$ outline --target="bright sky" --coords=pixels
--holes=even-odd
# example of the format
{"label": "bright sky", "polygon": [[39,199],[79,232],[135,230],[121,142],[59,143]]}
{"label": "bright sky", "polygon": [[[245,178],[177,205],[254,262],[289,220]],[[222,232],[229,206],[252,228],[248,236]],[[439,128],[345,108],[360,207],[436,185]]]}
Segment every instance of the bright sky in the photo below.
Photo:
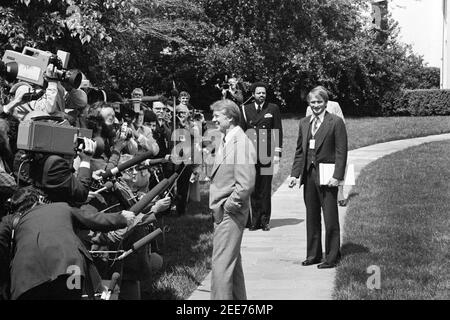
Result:
{"label": "bright sky", "polygon": [[429,66],[441,67],[442,45],[442,0],[391,0],[389,3],[389,10],[395,20],[399,22],[400,32],[400,40],[405,43],[412,45],[415,52],[424,57],[425,62],[428,62]]}

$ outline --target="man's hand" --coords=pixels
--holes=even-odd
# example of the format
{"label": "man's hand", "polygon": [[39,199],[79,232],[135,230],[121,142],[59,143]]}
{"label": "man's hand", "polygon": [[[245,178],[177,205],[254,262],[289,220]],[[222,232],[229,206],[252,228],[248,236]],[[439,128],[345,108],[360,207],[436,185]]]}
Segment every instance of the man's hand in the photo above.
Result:
{"label": "man's hand", "polygon": [[49,64],[45,72],[45,76],[50,79],[57,79],[56,68],[53,64]]}
{"label": "man's hand", "polygon": [[298,182],[300,181],[300,178],[296,178],[291,176],[291,177],[288,178],[288,186],[289,188],[293,188],[297,183]]}
{"label": "man's hand", "polygon": [[87,161],[89,162],[95,151],[96,147],[96,142],[88,138],[84,137],[83,138],[84,142],[84,147],[83,149],[80,153],[80,157],[81,161]]}
{"label": "man's hand", "polygon": [[332,177],[332,179],[331,177],[327,185],[330,187],[338,187],[339,185],[339,180],[336,179]]}
{"label": "man's hand", "polygon": [[166,211],[169,208],[171,204],[171,198],[169,197],[164,197],[166,198],[161,199],[156,202],[152,208],[152,212],[155,213]]}
{"label": "man's hand", "polygon": [[135,218],[135,214],[133,212],[125,210],[122,210],[121,215],[125,217],[127,221],[127,225],[129,226],[132,225]]}
{"label": "man's hand", "polygon": [[102,174],[106,172],[105,170],[101,169],[97,170],[92,173],[92,178],[97,181],[100,181],[102,178]]}

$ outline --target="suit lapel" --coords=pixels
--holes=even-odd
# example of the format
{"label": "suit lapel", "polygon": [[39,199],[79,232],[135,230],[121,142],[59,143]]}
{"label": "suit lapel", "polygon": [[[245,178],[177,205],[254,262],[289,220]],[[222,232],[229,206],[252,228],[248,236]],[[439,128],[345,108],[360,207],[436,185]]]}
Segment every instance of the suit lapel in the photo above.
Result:
{"label": "suit lapel", "polygon": [[325,112],[324,119],[323,123],[320,126],[315,135],[315,141],[316,139],[315,146],[316,150],[318,150],[323,142],[328,132],[331,127],[330,123],[331,119],[328,112]]}
{"label": "suit lapel", "polygon": [[308,145],[308,136],[311,129],[311,123],[310,121],[311,117],[310,115],[307,119],[307,121],[306,125],[302,126],[302,138],[303,136],[302,146],[305,153]]}

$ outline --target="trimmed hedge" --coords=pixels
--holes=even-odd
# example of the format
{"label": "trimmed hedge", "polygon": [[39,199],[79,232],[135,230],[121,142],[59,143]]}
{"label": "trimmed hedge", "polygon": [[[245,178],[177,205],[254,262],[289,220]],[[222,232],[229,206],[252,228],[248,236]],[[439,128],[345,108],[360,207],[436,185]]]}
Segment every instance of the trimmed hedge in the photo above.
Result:
{"label": "trimmed hedge", "polygon": [[400,92],[390,92],[384,96],[381,108],[383,116],[421,116],[444,115],[450,115],[450,90],[444,89],[419,89],[415,90],[404,90]]}

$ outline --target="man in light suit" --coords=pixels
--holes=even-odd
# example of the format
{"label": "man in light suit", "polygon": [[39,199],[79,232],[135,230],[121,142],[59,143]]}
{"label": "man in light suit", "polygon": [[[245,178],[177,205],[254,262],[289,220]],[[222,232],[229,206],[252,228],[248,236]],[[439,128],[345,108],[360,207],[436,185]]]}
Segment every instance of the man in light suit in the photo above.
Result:
{"label": "man in light suit", "polygon": [[[304,199],[306,208],[307,230],[307,259],[301,263],[305,266],[320,263],[322,259],[321,228],[321,208],[324,216],[326,233],[325,242],[325,261],[318,265],[318,269],[333,268],[340,260],[340,232],[337,203],[338,182],[344,179],[347,157],[347,133],[343,120],[337,116],[329,113],[325,110],[328,102],[328,93],[321,88],[314,88],[308,95],[307,99],[314,115],[303,118],[300,122],[298,141],[289,181],[289,187],[294,187],[300,176],[300,185],[304,183]],[[319,185],[319,163],[335,163],[335,170],[327,185]]]}
{"label": "man in light suit", "polygon": [[239,125],[240,121],[240,109],[233,101],[225,99],[215,102],[211,107],[213,114],[213,121],[222,135],[223,139],[215,139],[221,141],[216,150],[215,160],[211,174],[210,197],[210,207],[213,213],[214,221],[213,251],[212,260],[211,300],[246,300],[246,293],[244,277],[241,260],[240,248],[244,229],[249,216],[250,196],[255,184],[255,174],[256,152],[252,143]]}

